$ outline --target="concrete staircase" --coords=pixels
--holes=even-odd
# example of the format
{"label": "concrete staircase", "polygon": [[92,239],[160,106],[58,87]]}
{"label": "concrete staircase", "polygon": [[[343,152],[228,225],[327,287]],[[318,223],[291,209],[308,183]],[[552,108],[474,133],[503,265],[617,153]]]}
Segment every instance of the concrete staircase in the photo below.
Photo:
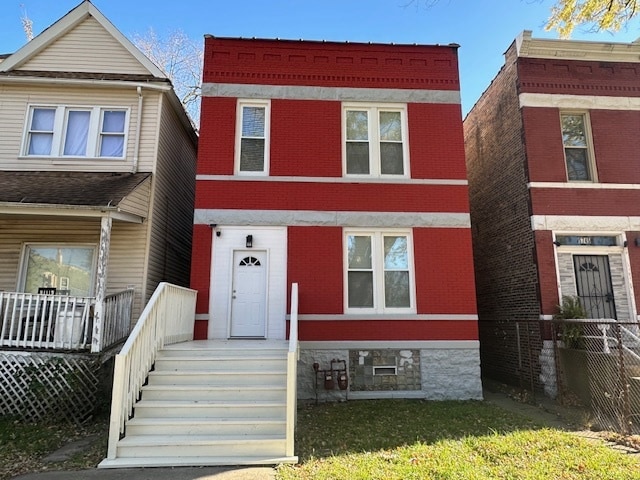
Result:
{"label": "concrete staircase", "polygon": [[297,457],[285,457],[287,360],[287,341],[230,340],[226,341],[195,341],[170,345],[159,352],[140,399],[134,406],[134,415],[125,424],[125,436],[118,441],[116,459],[102,461],[100,468],[111,468],[165,466],[238,465],[273,464],[297,462]]}

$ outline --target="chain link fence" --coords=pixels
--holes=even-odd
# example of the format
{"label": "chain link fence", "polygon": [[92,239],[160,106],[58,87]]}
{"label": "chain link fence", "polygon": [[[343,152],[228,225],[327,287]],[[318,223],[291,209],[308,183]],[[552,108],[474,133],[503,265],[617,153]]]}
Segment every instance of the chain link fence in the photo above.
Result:
{"label": "chain link fence", "polygon": [[555,370],[557,397],[559,402],[566,405],[581,405],[590,408],[595,421],[601,429],[612,430],[625,435],[640,434],[640,330],[637,323],[623,323],[608,319],[577,319],[551,322],[553,353],[555,360]]}

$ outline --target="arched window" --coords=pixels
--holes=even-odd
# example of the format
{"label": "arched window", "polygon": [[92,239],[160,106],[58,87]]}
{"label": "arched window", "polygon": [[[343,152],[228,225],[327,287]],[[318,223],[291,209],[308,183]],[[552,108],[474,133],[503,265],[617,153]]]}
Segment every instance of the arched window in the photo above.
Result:
{"label": "arched window", "polygon": [[259,266],[261,265],[260,260],[252,256],[251,256],[243,258],[239,263],[239,266]]}

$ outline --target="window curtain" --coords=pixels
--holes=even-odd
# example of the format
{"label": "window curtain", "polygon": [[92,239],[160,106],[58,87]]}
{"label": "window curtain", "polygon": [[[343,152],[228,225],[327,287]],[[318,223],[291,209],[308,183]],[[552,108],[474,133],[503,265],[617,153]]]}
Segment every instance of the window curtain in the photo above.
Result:
{"label": "window curtain", "polygon": [[63,154],[71,156],[86,156],[87,152],[87,142],[89,129],[90,117],[90,111],[68,111],[67,128]]}
{"label": "window curtain", "polygon": [[28,151],[28,155],[51,155],[55,114],[55,109],[33,109],[31,129]]}
{"label": "window curtain", "polygon": [[100,157],[122,157],[124,150],[124,134],[126,113],[123,111],[104,111],[103,116],[101,141],[100,152]]}

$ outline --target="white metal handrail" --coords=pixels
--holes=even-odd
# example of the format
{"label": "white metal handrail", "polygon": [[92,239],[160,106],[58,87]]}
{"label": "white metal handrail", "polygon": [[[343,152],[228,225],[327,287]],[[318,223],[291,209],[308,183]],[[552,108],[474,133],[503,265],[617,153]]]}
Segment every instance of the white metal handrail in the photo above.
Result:
{"label": "white metal handrail", "polygon": [[162,282],[158,286],[142,313],[139,319],[120,352],[115,358],[114,376],[107,459],[116,459],[116,446],[120,436],[124,431],[125,421],[131,416],[134,403],[138,399],[141,388],[155,360],[157,351],[165,345],[192,340],[194,331],[196,291]]}
{"label": "white metal handrail", "polygon": [[[610,336],[608,332],[610,327],[613,325],[617,325],[620,330],[621,335],[629,337],[640,346],[640,337],[635,333],[626,327],[617,320],[610,318],[588,318],[584,319],[571,319],[566,321],[570,323],[595,325],[603,334],[599,336],[593,335],[583,335],[584,338],[591,339],[602,340],[603,347],[601,352],[607,354],[611,353],[610,341],[617,345],[620,341],[614,336]],[[620,342],[621,348],[625,352],[635,360],[640,361],[640,355],[636,352],[627,346],[624,342]]]}
{"label": "white metal handrail", "polygon": [[294,442],[297,404],[297,363],[299,358],[298,335],[298,283],[293,283],[291,287],[291,308],[289,332],[289,347],[287,359],[287,389],[286,393],[287,397],[286,406],[286,456],[290,457],[294,456]]}

